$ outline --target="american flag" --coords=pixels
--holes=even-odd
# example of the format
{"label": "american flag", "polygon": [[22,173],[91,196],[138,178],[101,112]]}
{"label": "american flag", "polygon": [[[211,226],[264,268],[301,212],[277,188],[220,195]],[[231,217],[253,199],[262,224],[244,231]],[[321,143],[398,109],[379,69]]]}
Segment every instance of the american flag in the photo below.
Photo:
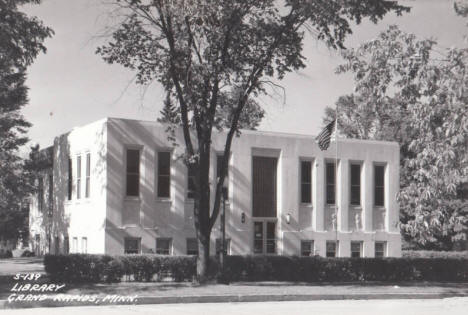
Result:
{"label": "american flag", "polygon": [[328,146],[329,147],[331,135],[332,135],[336,120],[333,120],[326,126],[316,138],[319,147],[322,151],[327,150]]}

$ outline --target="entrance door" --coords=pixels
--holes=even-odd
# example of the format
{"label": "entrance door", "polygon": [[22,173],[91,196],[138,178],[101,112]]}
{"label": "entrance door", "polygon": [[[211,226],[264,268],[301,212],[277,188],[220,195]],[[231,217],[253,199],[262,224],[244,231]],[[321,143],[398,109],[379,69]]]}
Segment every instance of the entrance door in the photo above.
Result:
{"label": "entrance door", "polygon": [[254,221],[254,254],[276,254],[276,222],[263,220],[261,221]]}
{"label": "entrance door", "polygon": [[253,156],[252,165],[252,211],[254,219],[254,254],[276,254],[276,227],[277,205],[277,158],[273,157]]}

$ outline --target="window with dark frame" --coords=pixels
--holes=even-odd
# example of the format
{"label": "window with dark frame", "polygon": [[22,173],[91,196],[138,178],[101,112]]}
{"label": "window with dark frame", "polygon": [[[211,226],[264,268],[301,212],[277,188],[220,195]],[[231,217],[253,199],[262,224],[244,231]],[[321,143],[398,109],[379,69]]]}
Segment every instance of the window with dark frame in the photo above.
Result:
{"label": "window with dark frame", "polygon": [[386,242],[375,242],[375,257],[378,258],[382,258],[386,256]]}
{"label": "window with dark frame", "polygon": [[89,198],[90,196],[90,159],[90,153],[87,153],[86,156],[86,173],[85,194],[85,198]]}
{"label": "window with dark frame", "polygon": [[49,174],[48,187],[48,215],[51,216],[53,215],[53,175],[51,174]]}
{"label": "window with dark frame", "polygon": [[170,198],[170,164],[171,152],[158,152],[158,172],[157,176],[158,183],[157,192],[157,196],[161,198]]}
{"label": "window with dark frame", "polygon": [[358,242],[360,241],[356,242],[351,242],[351,257],[356,258],[362,257],[362,242]]}
{"label": "window with dark frame", "polygon": [[[219,255],[222,253],[222,238],[216,238],[215,243],[216,254]],[[225,247],[226,255],[229,255],[230,253],[230,246],[231,240],[228,238],[226,238],[225,241]]]}
{"label": "window with dark frame", "polygon": [[195,195],[195,176],[194,169],[189,167],[187,167],[187,198],[189,199],[193,199]]}
{"label": "window with dark frame", "polygon": [[156,241],[156,254],[165,255],[171,255],[172,241],[172,239],[170,238],[157,238]]}
{"label": "window with dark frame", "polygon": [[68,161],[68,200],[72,200],[72,188],[73,184],[72,167],[72,159],[69,158]]}
{"label": "window with dark frame", "polygon": [[327,241],[326,244],[326,257],[337,257],[338,247],[338,241]]}
{"label": "window with dark frame", "polygon": [[314,241],[312,240],[302,240],[301,243],[301,256],[314,256]]}
{"label": "window with dark frame", "polygon": [[186,241],[186,251],[187,255],[198,255],[198,243],[196,238],[187,238]]}
{"label": "window with dark frame", "polygon": [[361,165],[359,164],[351,164],[350,169],[351,176],[350,177],[350,190],[351,196],[350,201],[351,205],[355,205],[357,206],[361,205]]}
{"label": "window with dark frame", "polygon": [[330,205],[334,205],[335,204],[336,194],[336,166],[334,162],[327,162],[326,165],[326,203]]}
{"label": "window with dark frame", "polygon": [[[216,172],[216,176],[217,182],[218,182],[221,172],[221,170],[223,158],[224,155],[222,154],[218,154],[217,157],[216,166],[217,168]],[[225,177],[224,182],[227,183],[228,183],[229,171],[230,170],[228,170]],[[229,193],[227,188],[227,197],[228,195],[229,197]],[[227,185],[225,186],[227,187]]]}
{"label": "window with dark frame", "polygon": [[133,196],[138,197],[139,195],[140,167],[140,149],[127,149],[127,154],[126,177],[126,196]]}
{"label": "window with dark frame", "polygon": [[125,238],[124,241],[124,254],[139,254],[141,246],[140,247],[141,239],[139,238]]}
{"label": "window with dark frame", "polygon": [[41,175],[38,179],[38,209],[41,213],[43,211],[44,197],[44,181]]}
{"label": "window with dark frame", "polygon": [[80,199],[81,197],[81,156],[78,156],[77,159],[77,191],[76,189],[77,195],[77,199]]}
{"label": "window with dark frame", "polygon": [[66,236],[64,238],[64,254],[69,254],[70,250],[69,245],[69,238],[70,237]]}
{"label": "window with dark frame", "polygon": [[382,165],[375,165],[374,168],[374,205],[377,206],[384,206],[385,199],[384,196],[384,187],[385,167]]}
{"label": "window with dark frame", "polygon": [[301,203],[311,204],[312,200],[312,162],[310,161],[301,161]]}

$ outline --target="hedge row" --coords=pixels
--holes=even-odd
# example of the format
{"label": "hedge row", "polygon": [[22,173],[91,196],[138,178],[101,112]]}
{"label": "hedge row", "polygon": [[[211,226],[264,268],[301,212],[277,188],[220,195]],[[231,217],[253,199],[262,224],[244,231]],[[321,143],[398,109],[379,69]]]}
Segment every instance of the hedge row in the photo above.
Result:
{"label": "hedge row", "polygon": [[468,259],[468,251],[441,251],[421,250],[406,250],[402,251],[402,257],[415,258],[464,258]]}
{"label": "hedge row", "polygon": [[71,283],[86,283],[119,282],[123,279],[129,281],[147,281],[160,280],[167,276],[171,276],[173,280],[178,282],[191,280],[196,272],[196,257],[192,256],[171,256],[149,255],[129,255],[121,256],[78,254],[70,254],[68,255],[46,255],[44,259],[45,270],[50,276],[52,281],[61,281]]}
{"label": "hedge row", "polygon": [[[343,282],[376,281],[386,282],[417,281],[468,282],[468,259],[464,258],[387,258],[383,259],[363,258],[336,258],[281,256],[227,256],[225,269],[222,275],[223,281],[231,282],[242,281],[280,281],[303,282]],[[52,280],[71,283],[84,282],[88,283],[129,281],[151,281],[163,279],[170,275],[174,281],[191,281],[195,277],[196,265],[196,258],[192,256],[129,255],[121,256],[70,254],[72,255],[46,255],[44,262],[46,271],[50,276]],[[221,278],[221,274],[218,260],[213,258],[210,265],[209,275],[212,279]]]}

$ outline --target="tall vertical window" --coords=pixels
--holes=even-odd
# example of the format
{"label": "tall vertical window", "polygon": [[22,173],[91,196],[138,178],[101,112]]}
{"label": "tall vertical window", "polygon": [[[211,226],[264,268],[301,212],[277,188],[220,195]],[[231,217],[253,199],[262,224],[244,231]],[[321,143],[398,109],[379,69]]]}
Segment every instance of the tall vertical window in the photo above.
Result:
{"label": "tall vertical window", "polygon": [[338,241],[327,241],[326,244],[326,257],[337,257],[338,247]]}
{"label": "tall vertical window", "polygon": [[312,165],[311,161],[301,161],[301,203],[311,203],[312,199]]}
{"label": "tall vertical window", "polygon": [[336,170],[335,163],[333,162],[329,162],[327,163],[326,164],[326,203],[329,204],[335,204],[336,188]]}
{"label": "tall vertical window", "polygon": [[351,205],[360,205],[361,203],[361,165],[357,164],[351,164],[350,170],[351,176],[350,182],[351,188],[350,186],[351,198]]}
{"label": "tall vertical window", "polygon": [[194,168],[187,167],[187,181],[188,179],[187,188],[187,198],[192,199],[194,198],[195,188],[195,175],[193,169]]}
{"label": "tall vertical window", "polygon": [[86,175],[85,192],[85,198],[89,198],[90,196],[90,159],[90,153],[87,153],[86,156]]}
{"label": "tall vertical window", "polygon": [[357,258],[362,257],[362,242],[351,242],[351,257]]}
{"label": "tall vertical window", "polygon": [[381,258],[386,256],[386,242],[375,242],[375,257],[377,258]]}
{"label": "tall vertical window", "polygon": [[69,159],[68,162],[68,200],[72,200],[72,187],[73,183],[72,168],[72,159]]}
{"label": "tall vertical window", "polygon": [[82,237],[81,244],[81,253],[87,253],[87,237]]}
{"label": "tall vertical window", "polygon": [[[217,160],[216,165],[217,169],[216,176],[218,182],[219,176],[220,178],[222,163],[224,155],[222,154],[218,154],[217,156]],[[228,183],[229,171],[227,171],[224,181],[226,183]],[[228,192],[227,190],[227,195],[229,195]],[[227,185],[226,186],[227,188]]]}
{"label": "tall vertical window", "polygon": [[77,199],[80,199],[81,197],[81,156],[78,156],[77,159]]}
{"label": "tall vertical window", "polygon": [[51,174],[49,174],[48,187],[48,215],[51,216],[52,216],[53,212],[53,175]]}
{"label": "tall vertical window", "polygon": [[186,250],[187,255],[198,255],[198,246],[197,239],[195,238],[187,238],[186,241],[186,246],[187,252]]}
{"label": "tall vertical window", "polygon": [[77,237],[73,237],[72,248],[72,252],[77,253],[78,251],[78,239]]}
{"label": "tall vertical window", "polygon": [[69,245],[69,238],[70,237],[66,236],[64,238],[64,254],[69,254],[70,250]]}
{"label": "tall vertical window", "polygon": [[140,150],[136,149],[128,149],[127,152],[126,178],[126,196],[139,196],[139,190],[140,170],[139,172],[140,166]]}
{"label": "tall vertical window", "polygon": [[313,256],[314,254],[314,241],[312,240],[302,240],[301,243],[301,256]]}
{"label": "tall vertical window", "polygon": [[44,197],[44,182],[42,176],[40,176],[38,180],[38,209],[39,211],[43,211]]}
{"label": "tall vertical window", "polygon": [[158,152],[158,175],[157,179],[158,181],[157,196],[163,198],[170,198],[170,152]]}
{"label": "tall vertical window", "polygon": [[384,179],[385,167],[382,165],[375,165],[374,168],[374,205],[377,206],[384,206]]}

